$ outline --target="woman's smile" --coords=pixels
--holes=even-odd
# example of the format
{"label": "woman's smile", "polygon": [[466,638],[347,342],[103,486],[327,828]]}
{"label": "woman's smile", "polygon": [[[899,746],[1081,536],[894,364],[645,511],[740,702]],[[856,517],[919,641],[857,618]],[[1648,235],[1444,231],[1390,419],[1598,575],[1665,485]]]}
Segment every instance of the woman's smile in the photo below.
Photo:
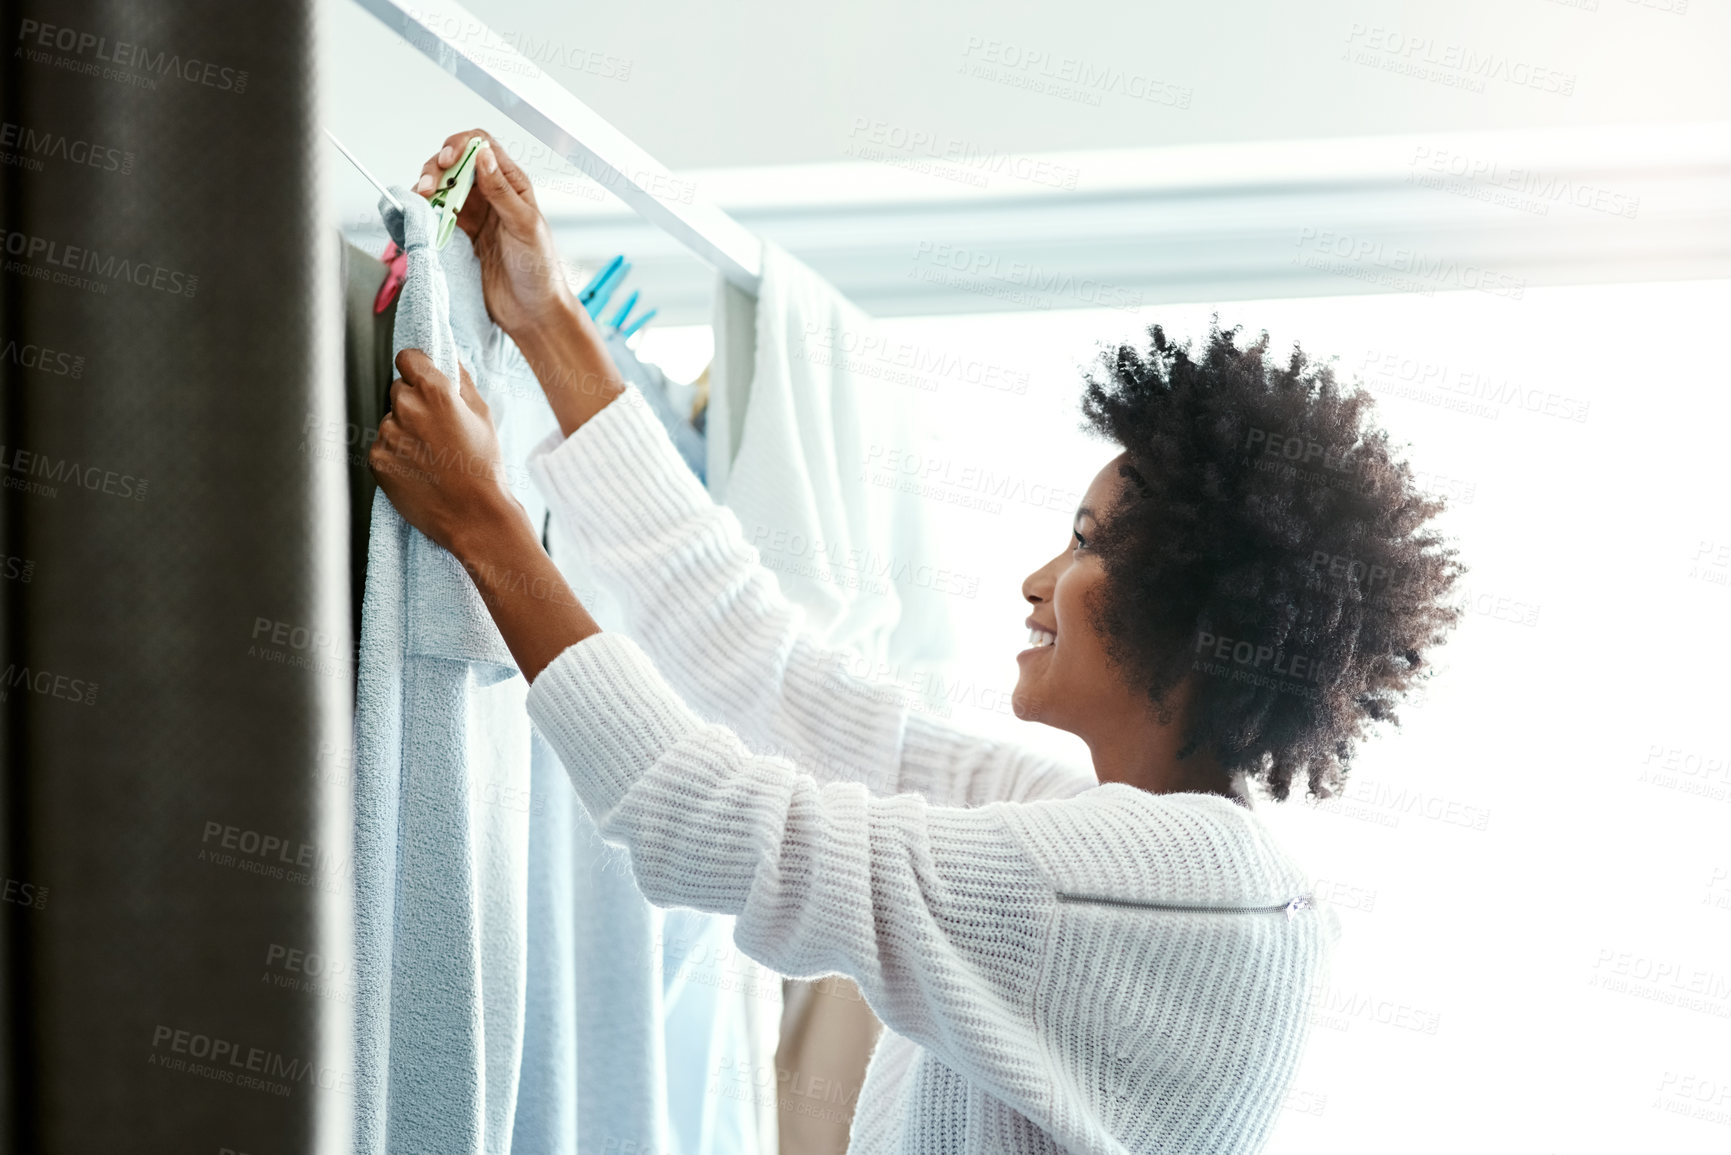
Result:
{"label": "woman's smile", "polygon": [[1052,648],[1056,642],[1056,632],[1038,624],[1031,615],[1025,623],[1029,628],[1029,648],[1020,651],[1017,656],[1018,662],[1029,655],[1044,650]]}

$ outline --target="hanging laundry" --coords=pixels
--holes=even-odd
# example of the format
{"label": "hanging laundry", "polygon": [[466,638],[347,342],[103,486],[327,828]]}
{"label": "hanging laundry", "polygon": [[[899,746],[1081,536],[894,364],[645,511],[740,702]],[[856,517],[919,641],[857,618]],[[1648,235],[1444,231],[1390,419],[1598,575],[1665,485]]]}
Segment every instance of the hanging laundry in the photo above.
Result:
{"label": "hanging laundry", "polygon": [[[373,504],[358,674],[355,735],[356,989],[355,1149],[368,1155],[444,1152],[504,1155],[510,1150],[524,1041],[530,814],[509,799],[530,797],[530,730],[524,708],[526,686],[468,575],[452,556],[403,522],[381,490]],[[496,381],[508,344],[486,315],[478,262],[469,243],[434,247],[435,214],[420,197],[398,188],[402,212],[381,201],[386,227],[407,256],[407,271],[397,302],[392,349],[419,348],[454,382],[461,359],[493,411],[506,461],[522,461],[527,448],[555,423],[546,405],[501,397]],[[543,519],[546,508],[520,468],[506,478],[533,519]]]}
{"label": "hanging laundry", "polygon": [[[849,351],[888,347],[874,338],[873,321],[809,268],[773,244],[764,243],[760,292],[755,299],[718,277],[714,312],[715,358],[707,374],[705,426],[711,492],[734,512],[786,596],[806,610],[806,625],[825,646],[850,649],[860,656],[861,667],[907,685],[940,684],[957,655],[945,591],[922,579],[937,559],[928,512],[921,498],[870,483],[867,476],[895,445],[916,443],[919,413],[902,392],[871,372],[880,366],[852,363]],[[806,1074],[858,1085],[878,1034],[874,1017],[866,1006],[821,995],[813,984],[793,981],[778,1037]],[[800,1151],[846,1130],[825,1119],[789,1115],[783,1151]]]}
{"label": "hanging laundry", "polygon": [[[628,851],[604,842],[571,788],[569,773],[552,750],[537,734],[532,759],[527,1018],[522,1081],[512,1150],[519,1155],[577,1155],[593,1151],[676,1152],[670,1141],[662,959],[662,912],[644,899],[633,878]],[[604,629],[618,629],[624,616],[554,521],[545,533],[550,554],[589,612]]]}
{"label": "hanging laundry", "polygon": [[706,420],[709,490],[737,514],[746,534],[789,598],[807,609],[807,625],[826,646],[852,648],[876,668],[889,667],[910,677],[916,668],[937,668],[954,659],[957,641],[946,606],[950,592],[935,588],[929,575],[938,556],[923,499],[867,482],[867,472],[893,445],[918,444],[919,413],[899,387],[887,384],[848,352],[874,348],[872,320],[811,269],[772,243],[764,242],[760,291],[755,299],[718,277],[714,325],[716,345]]}

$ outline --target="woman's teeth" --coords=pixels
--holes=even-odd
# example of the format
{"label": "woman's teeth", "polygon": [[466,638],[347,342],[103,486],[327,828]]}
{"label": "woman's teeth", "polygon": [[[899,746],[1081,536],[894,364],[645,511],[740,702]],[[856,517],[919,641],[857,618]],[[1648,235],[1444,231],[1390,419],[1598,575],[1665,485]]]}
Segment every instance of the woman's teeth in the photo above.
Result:
{"label": "woman's teeth", "polygon": [[1031,646],[1036,647],[1048,646],[1055,642],[1055,634],[1036,628],[1031,628],[1029,638]]}

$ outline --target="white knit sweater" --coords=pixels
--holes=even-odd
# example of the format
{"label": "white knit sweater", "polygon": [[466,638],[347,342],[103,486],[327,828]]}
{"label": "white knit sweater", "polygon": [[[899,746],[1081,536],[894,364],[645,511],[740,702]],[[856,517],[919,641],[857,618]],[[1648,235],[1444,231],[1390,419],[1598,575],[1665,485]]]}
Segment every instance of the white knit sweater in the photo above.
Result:
{"label": "white knit sweater", "polygon": [[734,517],[693,478],[639,394],[630,389],[564,441],[549,439],[531,459],[531,473],[602,579],[622,594],[631,633],[603,632],[568,648],[533,681],[528,711],[570,770],[576,790],[608,838],[629,845],[638,884],[654,903],[736,915],[736,943],[745,954],[791,977],[841,973],[855,980],[887,1028],[857,1102],[850,1153],[1237,1153],[1261,1150],[1279,1112],[1307,1034],[1309,994],[1337,932],[1331,912],[1300,900],[1308,884],[1252,811],[1216,795],[1150,793],[1093,777],[1016,745],[969,734],[923,716],[847,671],[843,659],[814,645]]}

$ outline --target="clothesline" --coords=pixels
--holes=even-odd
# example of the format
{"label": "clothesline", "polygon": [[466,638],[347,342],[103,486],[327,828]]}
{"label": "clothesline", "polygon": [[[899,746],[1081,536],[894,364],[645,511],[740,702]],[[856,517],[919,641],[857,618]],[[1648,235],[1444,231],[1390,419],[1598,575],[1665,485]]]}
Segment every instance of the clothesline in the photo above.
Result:
{"label": "clothesline", "polygon": [[355,0],[397,34],[548,147],[717,270],[729,282],[755,297],[759,290],[762,269],[760,241],[726,213],[691,196],[689,183],[676,180],[666,167],[540,69],[468,10],[449,0],[409,5],[399,0]]}

